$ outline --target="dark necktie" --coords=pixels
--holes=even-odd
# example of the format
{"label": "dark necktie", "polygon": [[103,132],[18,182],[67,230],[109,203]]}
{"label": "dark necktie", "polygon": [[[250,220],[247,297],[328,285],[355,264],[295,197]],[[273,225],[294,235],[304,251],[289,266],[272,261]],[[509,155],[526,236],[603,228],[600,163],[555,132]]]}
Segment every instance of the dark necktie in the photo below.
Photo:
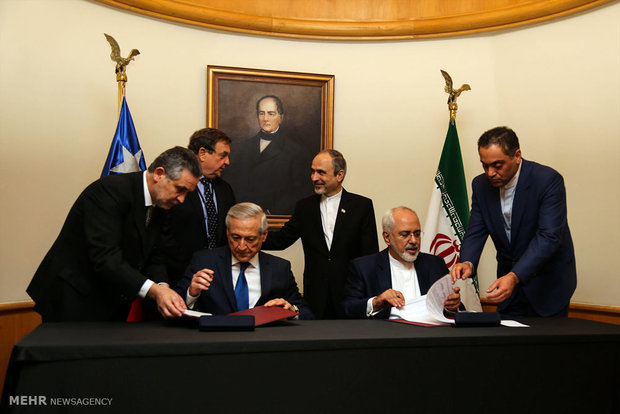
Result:
{"label": "dark necktie", "polygon": [[204,187],[205,208],[207,213],[208,235],[209,235],[208,242],[208,247],[211,249],[216,247],[217,216],[217,212],[213,198],[213,193],[211,185],[211,180],[204,177],[200,179]]}
{"label": "dark necktie", "polygon": [[245,275],[245,271],[249,264],[249,262],[240,262],[240,271],[235,288],[235,296],[236,298],[238,311],[245,310],[249,308],[249,293],[247,281]]}
{"label": "dark necktie", "polygon": [[154,206],[152,204],[151,206],[147,206],[146,209],[145,227],[148,229],[149,226],[152,219],[153,214],[153,210]]}

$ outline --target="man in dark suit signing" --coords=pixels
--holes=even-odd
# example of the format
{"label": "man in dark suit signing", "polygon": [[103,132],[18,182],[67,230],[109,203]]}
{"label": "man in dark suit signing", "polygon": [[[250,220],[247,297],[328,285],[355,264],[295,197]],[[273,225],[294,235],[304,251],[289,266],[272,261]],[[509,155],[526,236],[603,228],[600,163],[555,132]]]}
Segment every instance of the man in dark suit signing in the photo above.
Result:
{"label": "man in dark suit signing", "polygon": [[194,254],[183,278],[175,290],[186,299],[188,307],[198,311],[216,314],[227,314],[259,306],[278,306],[299,312],[302,319],[311,319],[312,315],[300,294],[288,261],[262,252],[261,247],[267,235],[268,222],[265,214],[259,205],[246,202],[231,207],[226,217],[227,235],[228,245],[220,248],[200,251]]}
{"label": "man in dark suit signing", "polygon": [[342,302],[349,260],[354,258],[378,252],[378,245],[376,223],[372,201],[365,197],[348,192],[341,186],[346,174],[346,161],[339,151],[330,149],[322,151],[312,160],[311,177],[316,194],[298,202],[291,218],[280,231],[270,233],[263,247],[267,250],[282,250],[293,244],[297,239],[301,238],[304,252],[304,296],[315,316],[319,319],[333,319],[342,317]]}
{"label": "man in dark suit signing", "polygon": [[185,202],[171,209],[167,234],[169,245],[167,246],[168,268],[172,287],[182,277],[193,253],[199,250],[222,246],[227,243],[224,220],[230,207],[235,204],[235,197],[231,186],[219,177],[229,164],[230,144],[231,140],[224,132],[213,128],[205,128],[197,131],[190,137],[188,148],[197,155],[203,171],[195,191],[188,194]]}
{"label": "man in dark suit signing", "polygon": [[[388,248],[376,254],[355,259],[351,263],[345,294],[344,304],[345,316],[349,318],[368,318],[387,319],[392,317],[393,308],[402,308],[407,301],[425,295],[434,282],[449,273],[444,260],[440,257],[420,252],[421,230],[419,219],[413,210],[403,206],[389,209],[382,218],[383,236]],[[455,287],[444,303],[445,311],[454,312],[458,310],[460,303],[460,289]]]}
{"label": "man in dark suit signing", "polygon": [[497,279],[487,290],[487,299],[498,304],[497,311],[505,317],[526,316],[567,316],[570,299],[576,287],[576,268],[573,244],[567,221],[566,193],[562,176],[552,168],[522,159],[518,138],[514,132],[506,127],[498,127],[485,132],[478,140],[478,150],[484,173],[473,179],[472,209],[468,227],[461,248],[460,263],[454,266],[451,272],[453,279],[470,277],[477,265],[485,243],[490,234],[497,251]]}
{"label": "man in dark suit signing", "polygon": [[159,311],[165,318],[180,316],[186,307],[182,298],[167,286],[168,280],[160,249],[160,233],[166,211],[175,205],[183,202],[187,193],[193,191],[200,175],[200,165],[193,152],[181,147],[176,147],[166,151],[156,158],[146,171],[104,177],[89,185],[80,195],[71,209],[58,237],[38,268],[27,290],[35,302],[35,310],[40,313],[44,322],[57,321],[91,321],[126,320],[133,299],[146,297],[155,301]]}

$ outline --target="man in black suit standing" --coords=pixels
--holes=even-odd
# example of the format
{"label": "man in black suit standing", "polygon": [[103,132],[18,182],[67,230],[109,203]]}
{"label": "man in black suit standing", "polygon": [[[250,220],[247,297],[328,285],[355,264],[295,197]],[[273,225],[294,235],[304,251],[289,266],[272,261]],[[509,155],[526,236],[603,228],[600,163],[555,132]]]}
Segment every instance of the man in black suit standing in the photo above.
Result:
{"label": "man in black suit standing", "polygon": [[296,201],[313,193],[307,179],[307,167],[310,162],[310,157],[290,132],[285,131],[282,127],[284,120],[284,105],[279,97],[272,95],[266,95],[257,100],[256,107],[256,114],[260,130],[254,137],[241,141],[235,140],[232,147],[231,166],[224,172],[224,178],[231,183],[239,200],[253,202],[261,206],[267,214],[286,215],[292,214]]}
{"label": "man in black suit standing", "polygon": [[302,319],[311,319],[312,315],[300,294],[288,261],[259,251],[267,235],[268,222],[265,214],[259,205],[246,202],[237,204],[229,210],[226,219],[228,246],[198,252],[194,255],[182,281],[177,287],[177,292],[185,298],[189,307],[199,311],[215,314],[226,314],[259,306],[278,306],[299,312]]}
{"label": "man in black suit standing", "polygon": [[[344,308],[346,316],[350,318],[370,318],[385,319],[399,317],[393,314],[393,310],[405,306],[406,301],[425,295],[435,281],[449,273],[444,260],[440,257],[420,252],[421,228],[417,215],[413,210],[402,206],[389,209],[382,218],[383,236],[388,248],[378,253],[356,259],[352,261],[345,291]],[[444,312],[456,312],[460,304],[460,289],[455,287],[444,303]]]}
{"label": "man in black suit standing", "polygon": [[180,316],[186,307],[182,298],[167,285],[168,280],[160,249],[160,231],[168,209],[184,201],[186,194],[194,190],[201,172],[199,162],[191,151],[181,147],[175,147],[159,155],[146,171],[103,177],[87,187],[73,205],[58,237],[38,268],[27,290],[35,302],[35,310],[41,314],[43,322],[58,321],[95,321],[126,320],[133,299],[146,297],[156,302],[159,312],[166,318]]}
{"label": "man in black suit standing", "polygon": [[269,233],[263,248],[267,250],[284,250],[301,237],[303,246],[305,263],[304,274],[304,296],[317,319],[333,319],[342,317],[342,303],[348,265],[351,259],[378,252],[378,243],[376,225],[372,200],[362,196],[348,192],[341,186],[346,174],[346,161],[339,151],[330,149],[322,151],[313,159],[311,169],[311,179],[314,185],[315,194],[298,202],[291,218],[280,231]]}
{"label": "man in black suit standing", "polygon": [[218,247],[226,244],[225,217],[230,207],[235,204],[235,197],[231,186],[225,181],[220,178],[223,171],[229,164],[230,144],[231,140],[224,132],[213,128],[205,128],[197,131],[190,137],[188,148],[197,155],[201,165],[202,173],[195,191],[188,193],[186,202],[174,207],[170,212],[170,219],[167,231],[168,244],[166,253],[168,257],[168,269],[172,287],[182,277],[193,253],[199,250]]}

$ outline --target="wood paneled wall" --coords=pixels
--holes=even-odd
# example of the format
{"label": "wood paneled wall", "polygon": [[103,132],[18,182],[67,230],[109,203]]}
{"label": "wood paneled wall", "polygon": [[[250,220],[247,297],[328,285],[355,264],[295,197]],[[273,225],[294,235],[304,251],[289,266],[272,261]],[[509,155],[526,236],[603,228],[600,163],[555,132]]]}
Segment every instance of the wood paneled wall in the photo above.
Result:
{"label": "wood paneled wall", "polygon": [[34,302],[23,302],[21,303],[0,304],[0,399],[3,388],[6,372],[12,350],[15,344],[42,322],[40,315],[33,310]]}

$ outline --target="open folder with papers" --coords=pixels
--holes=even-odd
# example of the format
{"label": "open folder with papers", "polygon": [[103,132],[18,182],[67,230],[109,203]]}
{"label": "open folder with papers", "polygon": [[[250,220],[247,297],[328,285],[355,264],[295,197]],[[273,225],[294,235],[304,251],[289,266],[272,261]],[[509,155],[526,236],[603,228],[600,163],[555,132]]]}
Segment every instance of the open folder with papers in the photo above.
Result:
{"label": "open folder with papers", "polygon": [[[393,313],[398,319],[390,319],[390,321],[425,326],[443,326],[455,324],[455,319],[444,316],[444,302],[453,291],[453,287],[450,275],[448,274],[438,280],[432,285],[427,294],[411,300],[407,300],[405,305],[402,309],[394,308]],[[493,313],[482,313],[472,313],[458,314],[462,317],[460,321],[456,321],[456,326],[498,326],[500,325],[508,327],[527,327],[529,326],[512,320],[500,320],[499,314]]]}
{"label": "open folder with papers", "polygon": [[438,280],[432,285],[427,294],[417,298],[406,301],[405,306],[399,309],[394,307],[392,314],[401,319],[391,319],[391,321],[417,324],[425,326],[435,326],[453,324],[454,320],[444,316],[443,312],[445,299],[453,292],[453,287],[450,275],[448,274]]}

